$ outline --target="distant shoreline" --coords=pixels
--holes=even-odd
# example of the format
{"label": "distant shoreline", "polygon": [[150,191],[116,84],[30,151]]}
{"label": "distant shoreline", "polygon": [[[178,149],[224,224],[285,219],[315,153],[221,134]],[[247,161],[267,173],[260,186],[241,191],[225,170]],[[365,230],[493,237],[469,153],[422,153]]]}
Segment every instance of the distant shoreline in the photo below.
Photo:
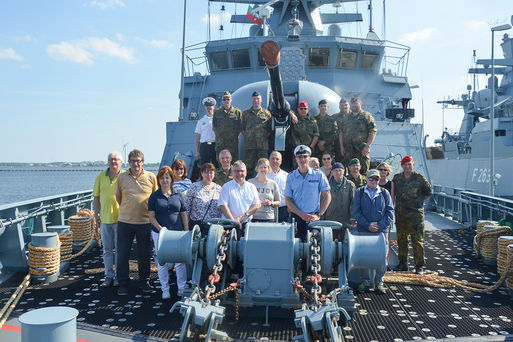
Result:
{"label": "distant shoreline", "polygon": [[[82,162],[78,163],[0,163],[0,171],[19,170],[59,170],[63,171],[70,170],[85,170],[89,171],[94,170],[102,170],[106,169],[109,165],[95,162],[96,163],[86,162]],[[147,163],[143,167],[152,169],[159,168],[160,163]],[[124,169],[128,169],[128,165],[122,168]]]}

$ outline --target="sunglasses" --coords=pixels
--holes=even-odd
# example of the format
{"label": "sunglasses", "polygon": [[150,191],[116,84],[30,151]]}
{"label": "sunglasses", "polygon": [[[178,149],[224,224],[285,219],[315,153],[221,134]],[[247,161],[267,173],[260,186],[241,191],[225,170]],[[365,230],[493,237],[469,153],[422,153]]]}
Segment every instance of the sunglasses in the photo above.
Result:
{"label": "sunglasses", "polygon": [[229,98],[223,98],[222,101],[228,101],[231,99]]}
{"label": "sunglasses", "polygon": [[329,157],[327,158],[322,158],[322,160],[331,160],[331,158]]}
{"label": "sunglasses", "polygon": [[388,171],[388,170],[383,168],[379,168],[378,171]]}
{"label": "sunglasses", "polygon": [[369,181],[377,181],[380,179],[376,177],[371,177],[367,179],[369,179]]}
{"label": "sunglasses", "polygon": [[306,110],[309,108],[307,107],[301,107],[297,109],[301,110]]}

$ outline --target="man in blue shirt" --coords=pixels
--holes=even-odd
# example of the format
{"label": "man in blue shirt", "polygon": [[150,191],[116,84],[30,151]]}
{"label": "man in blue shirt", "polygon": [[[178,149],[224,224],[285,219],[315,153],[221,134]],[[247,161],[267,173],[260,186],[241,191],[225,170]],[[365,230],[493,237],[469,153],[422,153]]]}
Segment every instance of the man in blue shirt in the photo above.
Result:
{"label": "man in blue shirt", "polygon": [[311,154],[311,149],[304,145],[300,145],[295,148],[294,153],[298,168],[287,176],[287,182],[284,195],[287,207],[292,214],[297,224],[297,236],[305,242],[307,234],[307,225],[311,222],[320,220],[320,217],[326,212],[331,200],[330,187],[325,176],[321,171],[315,170],[309,167],[309,162]]}

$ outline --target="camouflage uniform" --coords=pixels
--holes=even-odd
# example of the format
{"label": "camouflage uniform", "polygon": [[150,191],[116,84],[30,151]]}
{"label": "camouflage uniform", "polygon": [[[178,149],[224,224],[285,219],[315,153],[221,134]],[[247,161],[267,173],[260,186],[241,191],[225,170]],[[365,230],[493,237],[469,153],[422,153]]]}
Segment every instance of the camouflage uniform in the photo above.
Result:
{"label": "camouflage uniform", "polygon": [[244,110],[242,116],[242,129],[245,133],[244,149],[245,153],[245,162],[249,178],[253,175],[257,160],[260,158],[267,158],[269,150],[269,137],[272,128],[271,125],[272,121],[270,112],[263,108],[256,110],[251,108]]}
{"label": "camouflage uniform", "polygon": [[297,124],[291,126],[287,133],[288,137],[288,147],[294,148],[299,145],[303,144],[309,147],[312,141],[314,136],[319,136],[319,131],[317,123],[315,119],[309,116],[306,118],[301,118],[298,114],[298,120]]}
{"label": "camouflage uniform", "polygon": [[338,126],[336,121],[332,116],[326,115],[322,118],[320,114],[314,117],[317,123],[319,132],[319,141],[324,140],[325,142],[325,150],[321,151],[316,145],[314,155],[320,159],[323,153],[328,152],[334,154],[335,150],[335,143],[338,142]]}
{"label": "camouflage uniform", "polygon": [[334,150],[335,156],[334,158],[336,162],[337,161],[341,162],[345,159],[341,156],[339,139],[338,135],[342,127],[342,121],[344,117],[349,114],[344,114],[341,112],[337,112],[339,113],[334,114],[331,116],[335,121],[336,122],[338,131],[337,132],[337,136],[334,144],[335,148],[335,152]]}
{"label": "camouflage uniform", "polygon": [[367,177],[360,174],[358,179],[355,179],[350,172],[346,178],[352,182],[355,186],[356,190],[357,189],[367,184]]}
{"label": "camouflage uniform", "polygon": [[400,262],[407,262],[408,256],[408,236],[411,235],[415,267],[425,266],[423,238],[424,240],[424,197],[432,195],[432,188],[424,176],[414,171],[408,179],[402,173],[396,174],[393,178],[394,193],[395,199],[395,210],[397,234],[398,252],[398,258]]}
{"label": "camouflage uniform", "polygon": [[353,114],[349,114],[342,118],[342,127],[339,127],[343,134],[343,143],[345,151],[344,159],[343,163],[345,164],[354,158],[358,158],[361,165],[360,173],[365,175],[370,166],[370,155],[363,157],[360,153],[367,142],[369,134],[372,132],[377,132],[377,128],[374,119],[370,113],[363,110],[355,116]]}
{"label": "camouflage uniform", "polygon": [[216,144],[215,148],[217,157],[219,156],[219,152],[225,149],[229,150],[232,156],[233,160],[238,160],[239,156],[238,149],[238,137],[241,130],[241,125],[242,115],[241,110],[232,106],[227,110],[222,106],[215,110],[212,123],[216,138]]}
{"label": "camouflage uniform", "polygon": [[226,170],[221,167],[216,170],[216,174],[213,180],[213,182],[221,186],[222,186],[229,181],[233,179],[231,172],[231,168]]}

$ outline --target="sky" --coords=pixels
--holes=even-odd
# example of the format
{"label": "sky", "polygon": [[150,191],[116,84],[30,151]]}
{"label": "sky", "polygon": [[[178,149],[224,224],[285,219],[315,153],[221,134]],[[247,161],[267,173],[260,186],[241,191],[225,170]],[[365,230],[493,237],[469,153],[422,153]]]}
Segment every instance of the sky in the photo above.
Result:
{"label": "sky", "polygon": [[[0,1],[0,145],[2,149],[0,162],[41,162],[105,160],[109,151],[138,148],[143,151],[147,162],[160,162],[165,144],[165,122],[178,119],[183,13],[183,2],[178,0],[41,0]],[[443,109],[435,102],[447,97],[458,98],[473,81],[466,73],[472,65],[472,51],[476,48],[477,58],[491,58],[491,27],[510,22],[513,9],[510,1],[452,0],[448,1],[388,0],[386,4],[386,39],[411,46],[407,74],[410,84],[420,86],[413,93],[412,107],[416,110],[415,122],[422,122],[422,102],[424,106],[425,134],[429,134],[428,143],[442,134],[442,119],[449,130],[457,131],[463,114],[461,110]],[[247,35],[247,27],[229,24],[228,14],[245,14],[248,5],[226,4],[225,15],[221,14],[221,3],[212,3],[210,32],[212,40]],[[207,0],[187,0],[186,45],[204,42],[207,38]],[[363,14],[364,23],[342,24],[342,34],[365,36],[368,29],[367,1],[344,5],[338,11],[352,13],[357,11]],[[373,0],[373,25],[379,37],[384,38],[382,1]],[[502,33],[495,33],[495,58],[503,57],[500,47]],[[330,12],[334,10],[331,5],[324,5],[320,11]],[[485,87],[486,78],[479,78],[479,87]],[[222,23],[225,29],[221,33],[218,29]]]}

